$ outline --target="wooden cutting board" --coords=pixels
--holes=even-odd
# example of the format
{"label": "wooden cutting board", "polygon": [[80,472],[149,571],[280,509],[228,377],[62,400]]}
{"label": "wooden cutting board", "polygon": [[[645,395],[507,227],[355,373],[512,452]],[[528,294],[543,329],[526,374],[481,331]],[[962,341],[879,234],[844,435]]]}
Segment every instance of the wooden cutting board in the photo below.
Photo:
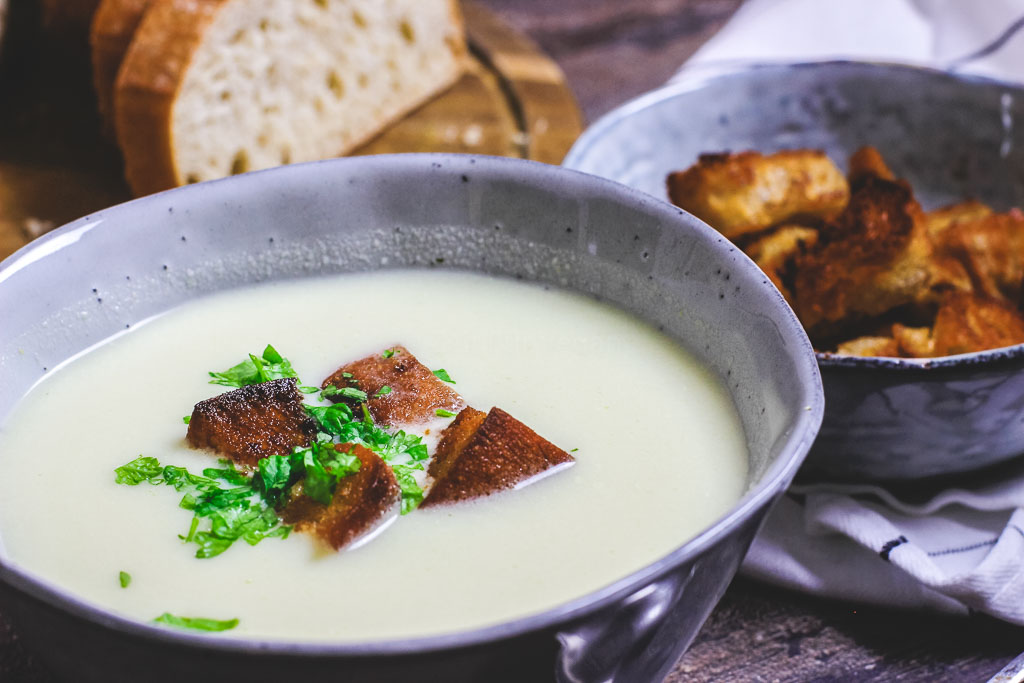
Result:
{"label": "wooden cutting board", "polygon": [[[118,150],[101,137],[85,55],[64,40],[59,50],[41,41],[23,40],[17,51],[9,50],[0,82],[0,260],[48,230],[92,212],[133,198],[123,180]],[[427,103],[355,152],[359,155],[404,152],[450,152],[511,156],[558,164],[581,131],[583,120],[561,70],[529,40],[483,8],[466,2],[464,9],[472,59],[468,71],[451,89]]]}

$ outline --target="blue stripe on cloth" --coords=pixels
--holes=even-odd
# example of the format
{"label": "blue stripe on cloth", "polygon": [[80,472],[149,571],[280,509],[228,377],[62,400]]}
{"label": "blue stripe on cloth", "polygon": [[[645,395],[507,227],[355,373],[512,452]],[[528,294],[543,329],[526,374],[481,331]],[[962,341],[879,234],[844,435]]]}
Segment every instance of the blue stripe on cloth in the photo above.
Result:
{"label": "blue stripe on cloth", "polygon": [[905,536],[902,535],[897,538],[886,542],[879,552],[880,557],[889,562],[889,556],[893,549],[905,543],[909,542]]}

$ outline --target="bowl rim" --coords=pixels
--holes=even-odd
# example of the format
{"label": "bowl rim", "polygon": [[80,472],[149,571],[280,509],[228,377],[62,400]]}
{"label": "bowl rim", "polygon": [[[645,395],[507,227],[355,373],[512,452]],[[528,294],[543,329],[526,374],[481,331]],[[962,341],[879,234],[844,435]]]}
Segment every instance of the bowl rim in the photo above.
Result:
{"label": "bowl rim", "polygon": [[[782,72],[793,70],[835,70],[874,73],[902,72],[924,78],[967,84],[971,87],[989,87],[1012,91],[1024,98],[1024,85],[979,75],[948,71],[920,65],[881,61],[837,60],[785,62],[755,62],[744,60],[713,62],[691,66],[692,71],[683,70],[670,82],[636,97],[604,114],[577,139],[562,162],[565,167],[576,170],[595,144],[599,143],[609,130],[642,111],[660,106],[700,90],[713,83],[754,76],[767,71]],[[851,356],[828,352],[814,351],[822,368],[849,368],[865,370],[890,370],[910,374],[939,369],[954,370],[973,369],[980,365],[999,364],[1016,361],[1024,364],[1024,343],[962,354],[919,359],[882,356]]]}
{"label": "bowl rim", "polygon": [[[540,631],[595,612],[638,590],[707,549],[743,523],[785,490],[803,461],[821,425],[824,412],[824,396],[820,373],[809,339],[781,294],[762,276],[753,262],[737,251],[736,267],[748,270],[778,305],[774,314],[797,371],[804,373],[800,403],[804,404],[780,441],[779,457],[724,514],[662,557],[596,590],[537,613],[473,629],[417,637],[384,639],[364,642],[297,641],[256,637],[233,637],[229,634],[198,634],[151,624],[119,615],[77,597],[0,556],[0,581],[73,616],[128,636],[211,651],[273,656],[309,656],[369,658],[391,655],[413,655],[468,648]],[[251,191],[269,182],[282,183],[301,181],[355,166],[384,167],[430,173],[440,164],[458,173],[488,171],[492,178],[502,177],[544,188],[558,182],[573,197],[599,196],[657,216],[674,230],[688,231],[709,244],[721,243],[718,233],[688,213],[628,186],[575,170],[520,159],[456,154],[396,154],[333,159],[279,167],[186,186],[143,197],[85,216],[44,235],[0,262],[0,284],[16,271],[72,245],[83,231],[101,229],[107,212],[120,212],[127,206],[160,205],[171,195],[179,202],[214,201],[224,190]]]}

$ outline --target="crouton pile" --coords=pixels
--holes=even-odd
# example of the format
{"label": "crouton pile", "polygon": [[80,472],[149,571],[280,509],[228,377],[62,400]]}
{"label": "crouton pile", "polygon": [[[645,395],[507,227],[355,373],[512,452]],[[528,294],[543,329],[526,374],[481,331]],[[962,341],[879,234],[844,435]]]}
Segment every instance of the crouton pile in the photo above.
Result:
{"label": "crouton pile", "polygon": [[[429,462],[426,494],[420,507],[431,507],[468,501],[522,485],[540,475],[574,463],[574,458],[504,411],[496,407],[485,413],[475,409],[404,347],[396,346],[342,366],[321,383],[323,388],[355,389],[359,391],[334,394],[329,400],[349,403],[353,408],[366,411],[377,425],[420,432],[439,415],[455,416],[440,434],[439,446]],[[246,386],[197,403],[188,422],[187,441],[191,447],[209,450],[245,469],[254,469],[264,457],[289,453],[310,443],[318,429],[306,410],[294,376]],[[358,470],[342,479],[327,506],[302,493],[300,483],[291,491],[280,512],[282,520],[299,531],[312,534],[337,551],[368,533],[394,514],[400,500],[400,488],[392,468],[373,451],[353,442],[334,445],[335,450],[359,458]]]}
{"label": "crouton pile", "polygon": [[789,150],[766,156],[756,152],[702,155],[693,167],[669,175],[667,182],[670,201],[709,223],[745,251],[761,268],[791,304],[818,350],[847,355],[925,358],[959,354],[1024,343],[1024,316],[1020,313],[1024,286],[1024,214],[1017,208],[1001,214],[973,199],[925,213],[907,182],[897,179],[875,147],[864,147],[851,156],[846,176],[819,150]]}

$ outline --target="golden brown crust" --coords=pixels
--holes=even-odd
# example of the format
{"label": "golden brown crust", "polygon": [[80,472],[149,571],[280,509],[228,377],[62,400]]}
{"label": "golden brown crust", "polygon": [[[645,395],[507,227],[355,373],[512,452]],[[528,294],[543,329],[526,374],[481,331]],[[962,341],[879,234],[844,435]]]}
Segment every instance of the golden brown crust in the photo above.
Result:
{"label": "golden brown crust", "polygon": [[187,440],[192,447],[212,450],[240,465],[252,467],[264,456],[289,454],[294,447],[307,445],[317,429],[315,422],[306,412],[294,378],[285,378],[248,386],[216,396],[196,404],[189,420]]}
{"label": "golden brown crust", "polygon": [[135,195],[143,195],[171,188],[183,183],[175,166],[171,128],[172,107],[189,65],[206,29],[227,0],[154,0],[140,22],[118,73],[114,96],[115,126],[119,145],[124,156],[126,177]]}
{"label": "golden brown crust", "polygon": [[892,357],[900,355],[897,341],[893,337],[875,336],[863,336],[840,343],[837,347],[836,353],[844,355],[865,357],[866,356],[887,356]]}
{"label": "golden brown crust", "polygon": [[90,35],[91,54],[94,88],[96,92],[97,102],[103,121],[105,134],[112,138],[115,134],[114,113],[114,89],[119,69],[136,30],[152,0],[101,0],[92,20]]}
{"label": "golden brown crust", "polygon": [[[462,502],[511,488],[557,465],[575,462],[572,456],[540,436],[527,426],[499,408],[492,408],[483,420],[479,420],[478,411],[466,408],[467,417],[461,421],[457,418],[442,435],[442,440],[429,471],[436,479],[421,506],[426,507]],[[478,425],[470,435],[465,434],[473,425]]]}
{"label": "golden brown crust", "polygon": [[939,236],[949,227],[960,221],[973,221],[992,214],[992,209],[986,205],[975,200],[967,200],[967,201],[955,203],[927,213],[926,218],[929,234],[934,238]]}
{"label": "golden brown crust", "polygon": [[[349,387],[365,391],[368,397],[366,404],[374,420],[383,425],[405,425],[425,422],[437,417],[436,411],[440,409],[457,412],[466,405],[462,398],[446,383],[437,378],[430,369],[421,363],[404,347],[397,345],[387,349],[394,352],[389,358],[379,352],[340,367],[322,383],[322,387],[335,386],[342,388]],[[350,399],[332,398],[336,402],[346,402],[355,407],[356,402]],[[390,392],[383,395],[377,395],[385,386],[390,388]]]}
{"label": "golden brown crust", "polygon": [[670,174],[667,181],[669,198],[673,203],[702,219],[730,239],[761,231],[784,222],[798,222],[806,218],[819,221],[833,217],[843,209],[850,195],[845,177],[824,153],[818,150],[787,150],[767,156],[751,151],[734,154],[706,154],[699,157],[697,164],[683,171]]}
{"label": "golden brown crust", "polygon": [[935,356],[952,355],[1024,343],[1024,318],[1017,309],[1003,302],[964,292],[956,292],[947,297],[937,313],[933,332]]}
{"label": "golden brown crust", "polygon": [[818,242],[818,231],[814,228],[792,225],[785,225],[758,239],[747,246],[744,251],[762,270],[787,299],[792,303],[792,296],[786,281],[796,259]]}
{"label": "golden brown crust", "polygon": [[884,160],[880,152],[874,146],[865,146],[857,150],[849,159],[848,178],[852,188],[859,186],[866,177],[873,177],[885,180],[895,180],[895,176]]}
{"label": "golden brown crust", "polygon": [[400,488],[390,467],[378,456],[361,445],[351,444],[339,444],[334,447],[339,452],[355,454],[360,460],[360,469],[340,480],[330,504],[325,506],[298,492],[280,513],[286,524],[293,524],[297,530],[315,535],[336,550],[347,545],[374,527],[399,503],[401,496]]}
{"label": "golden brown crust", "polygon": [[836,222],[823,232],[823,239],[813,250],[797,259],[793,291],[795,310],[812,337],[836,336],[839,325],[882,315],[900,306],[934,302],[942,291],[971,288],[964,269],[949,259],[936,259],[927,232],[922,211],[905,183],[866,177],[851,197],[849,205]]}
{"label": "golden brown crust", "polygon": [[966,267],[975,290],[987,297],[1014,303],[1021,301],[1024,278],[1024,215],[1018,209],[1005,214],[985,214],[981,211],[968,209],[960,212],[960,216],[932,235],[938,253],[957,260]]}

